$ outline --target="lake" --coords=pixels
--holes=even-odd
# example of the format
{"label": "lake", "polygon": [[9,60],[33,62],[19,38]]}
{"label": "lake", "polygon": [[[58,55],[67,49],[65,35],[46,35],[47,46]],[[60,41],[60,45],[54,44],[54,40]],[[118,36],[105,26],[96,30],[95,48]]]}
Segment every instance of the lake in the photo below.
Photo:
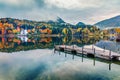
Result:
{"label": "lake", "polygon": [[23,36],[19,36],[17,37],[1,37],[0,40],[0,80],[119,80],[120,78],[120,62],[118,61],[114,61],[104,60],[97,58],[92,58],[84,56],[79,56],[71,54],[63,53],[65,52],[60,52],[58,51],[54,52],[54,45],[64,44],[69,45],[76,45],[82,47],[80,46],[89,45],[95,45],[102,48],[105,47],[105,48],[119,53],[120,44],[118,42],[112,41],[111,41],[109,37],[90,37],[92,38],[75,36],[59,37],[41,37],[27,36],[29,37]]}

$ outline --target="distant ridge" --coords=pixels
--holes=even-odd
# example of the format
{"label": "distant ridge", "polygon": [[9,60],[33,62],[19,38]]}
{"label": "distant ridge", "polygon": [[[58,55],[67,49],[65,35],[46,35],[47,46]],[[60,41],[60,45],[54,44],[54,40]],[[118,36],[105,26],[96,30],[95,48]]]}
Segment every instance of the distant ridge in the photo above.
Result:
{"label": "distant ridge", "polygon": [[65,22],[62,18],[58,17],[57,18],[56,20],[42,21],[38,21],[23,19],[9,18],[0,18],[0,23],[7,23],[12,24],[15,29],[19,26],[22,28],[28,27],[26,28],[30,29],[40,26],[44,27],[47,26],[45,27],[58,28],[75,28],[73,29],[82,28],[87,28],[85,27],[89,28],[94,26],[92,25],[88,25],[82,22],[79,22],[75,25],[74,25],[70,23]]}
{"label": "distant ridge", "polygon": [[111,28],[120,27],[120,15],[113,17],[99,22],[95,24],[97,26],[101,29]]}

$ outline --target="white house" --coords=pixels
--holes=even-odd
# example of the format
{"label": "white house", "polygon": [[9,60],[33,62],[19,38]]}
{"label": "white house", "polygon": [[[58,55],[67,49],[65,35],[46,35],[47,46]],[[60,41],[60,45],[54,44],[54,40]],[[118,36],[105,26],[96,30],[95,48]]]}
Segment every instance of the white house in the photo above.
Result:
{"label": "white house", "polygon": [[20,33],[22,35],[27,35],[28,33],[26,29],[22,29]]}

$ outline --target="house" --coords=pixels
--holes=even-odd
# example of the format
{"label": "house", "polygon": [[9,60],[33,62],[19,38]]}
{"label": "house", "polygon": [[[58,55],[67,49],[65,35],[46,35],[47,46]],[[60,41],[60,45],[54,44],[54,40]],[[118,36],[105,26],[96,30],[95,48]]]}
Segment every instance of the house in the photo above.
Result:
{"label": "house", "polygon": [[21,30],[20,34],[23,35],[27,35],[28,34],[27,29],[21,29]]}

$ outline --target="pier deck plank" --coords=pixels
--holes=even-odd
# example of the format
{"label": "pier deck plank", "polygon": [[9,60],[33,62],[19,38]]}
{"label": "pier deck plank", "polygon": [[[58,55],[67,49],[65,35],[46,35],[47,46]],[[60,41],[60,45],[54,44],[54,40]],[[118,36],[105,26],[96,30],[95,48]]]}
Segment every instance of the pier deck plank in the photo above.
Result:
{"label": "pier deck plank", "polygon": [[[117,58],[119,61],[120,54],[117,53],[109,50],[105,50],[96,46],[94,46],[94,49],[92,45],[88,46],[80,47],[76,46],[72,45],[74,46],[64,45],[55,45],[55,49],[58,50],[63,49],[65,51],[70,51],[68,52],[76,51],[77,54],[81,54],[81,53],[86,55],[91,54],[89,55],[93,55],[97,57],[106,59]],[[83,50],[82,51],[82,49],[83,49]]]}

